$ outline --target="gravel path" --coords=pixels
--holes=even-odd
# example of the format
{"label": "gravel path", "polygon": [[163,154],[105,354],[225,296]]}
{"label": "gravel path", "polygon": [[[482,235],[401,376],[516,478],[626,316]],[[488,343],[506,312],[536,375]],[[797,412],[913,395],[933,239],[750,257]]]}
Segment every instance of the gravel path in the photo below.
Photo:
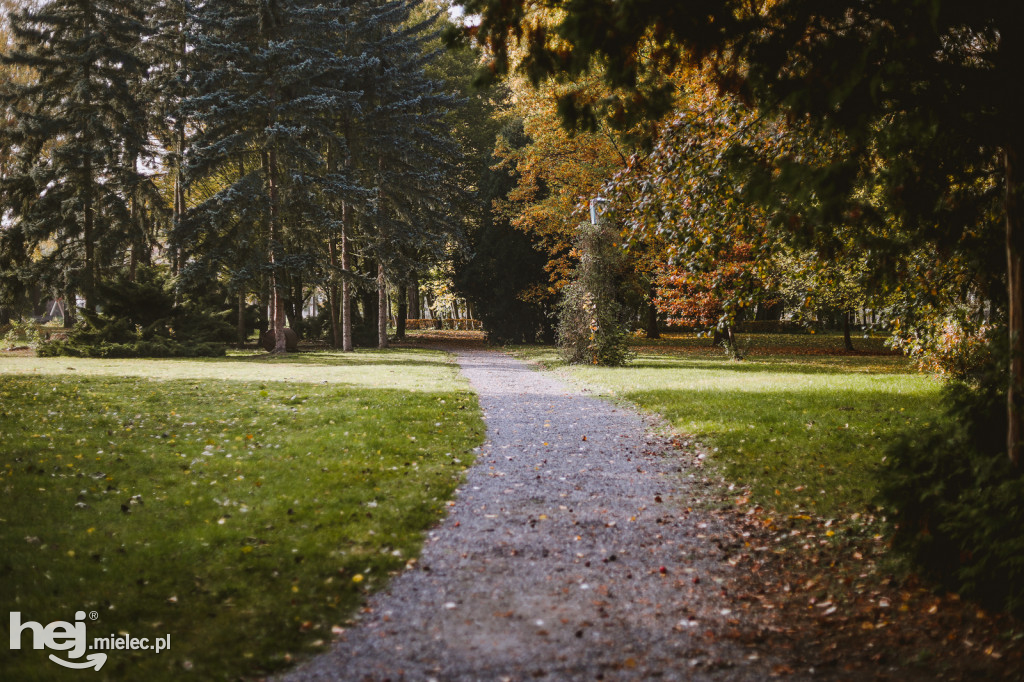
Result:
{"label": "gravel path", "polygon": [[372,597],[358,625],[345,632],[330,651],[289,672],[282,680],[530,680],[765,679],[771,664],[726,634],[745,617],[720,586],[730,573],[714,518],[686,509],[690,494],[681,458],[660,456],[661,442],[641,416],[581,392],[502,353],[460,350],[457,360],[479,396],[487,424],[487,438],[445,522],[431,532],[418,565],[395,579],[387,591]]}

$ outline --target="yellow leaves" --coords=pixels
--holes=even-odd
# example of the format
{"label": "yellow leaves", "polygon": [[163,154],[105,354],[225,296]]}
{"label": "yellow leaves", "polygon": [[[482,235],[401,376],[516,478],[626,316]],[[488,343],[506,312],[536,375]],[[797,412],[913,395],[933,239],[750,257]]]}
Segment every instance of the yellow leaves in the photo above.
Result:
{"label": "yellow leaves", "polygon": [[364,576],[361,574],[356,574],[351,579],[352,583],[357,584],[362,583],[364,580]]}

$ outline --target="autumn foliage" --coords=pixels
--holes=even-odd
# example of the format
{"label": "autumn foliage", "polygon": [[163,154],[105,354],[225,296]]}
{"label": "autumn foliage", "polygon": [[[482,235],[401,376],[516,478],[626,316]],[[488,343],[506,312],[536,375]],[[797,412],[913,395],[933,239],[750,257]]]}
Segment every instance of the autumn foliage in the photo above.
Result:
{"label": "autumn foliage", "polygon": [[714,268],[704,271],[689,271],[679,266],[665,265],[657,277],[657,296],[656,303],[660,311],[666,314],[668,324],[686,327],[713,328],[722,323],[728,323],[724,301],[733,300],[740,282],[749,278],[754,265],[751,246],[741,243],[716,264]]}

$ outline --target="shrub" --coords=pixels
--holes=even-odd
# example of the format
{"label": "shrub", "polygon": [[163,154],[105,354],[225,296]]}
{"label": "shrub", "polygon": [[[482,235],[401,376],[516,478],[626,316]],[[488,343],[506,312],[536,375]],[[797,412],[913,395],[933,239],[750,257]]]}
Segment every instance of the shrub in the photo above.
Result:
{"label": "shrub", "polygon": [[974,383],[952,382],[946,388],[947,417],[943,424],[923,433],[907,434],[891,446],[888,454],[892,463],[881,493],[896,511],[898,529],[893,545],[910,556],[923,571],[947,586],[994,608],[1000,608],[1021,616],[1024,610],[1024,474],[1010,463],[1006,448],[1006,375],[997,359],[1006,355],[997,351],[987,366],[987,372]]}
{"label": "shrub", "polygon": [[627,326],[628,312],[620,300],[618,268],[623,258],[613,231],[602,222],[599,226],[586,223],[580,224],[576,248],[581,258],[571,281],[563,290],[563,297],[558,306],[557,340],[561,355],[570,364],[592,364],[610,366],[621,366],[629,360],[631,354],[627,343]]}
{"label": "shrub", "polygon": [[70,331],[66,339],[40,344],[37,355],[113,358],[136,357],[188,357],[225,355],[225,344],[233,340],[235,332],[234,327],[224,319],[231,311],[215,313],[194,305],[175,305],[170,282],[154,269],[140,268],[134,281],[123,275],[113,281],[97,287],[97,297],[102,313],[82,311],[83,322]]}
{"label": "shrub", "polygon": [[37,324],[31,323],[23,323],[14,321],[0,329],[3,336],[2,346],[6,348],[27,347],[33,347],[38,345],[41,339]]}
{"label": "shrub", "polygon": [[901,350],[917,362],[920,368],[956,380],[970,380],[979,372],[983,372],[992,359],[993,338],[1006,332],[997,325],[966,325],[953,319],[947,319],[940,325],[918,329],[906,336],[895,336],[891,345]]}

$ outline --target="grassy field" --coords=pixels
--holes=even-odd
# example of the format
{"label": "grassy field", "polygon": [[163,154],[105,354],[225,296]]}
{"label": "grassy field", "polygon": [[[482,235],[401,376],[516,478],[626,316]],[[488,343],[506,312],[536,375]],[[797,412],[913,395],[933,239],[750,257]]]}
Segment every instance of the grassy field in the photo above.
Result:
{"label": "grassy field", "polygon": [[[170,651],[113,651],[95,679],[233,679],[275,669],[325,646],[366,595],[418,554],[424,530],[438,520],[484,432],[476,400],[443,354],[419,350],[350,353],[304,353],[277,359],[245,353],[214,360],[94,360],[0,356],[0,599],[5,611],[21,611],[23,621],[73,621],[76,611],[94,612],[98,619],[86,621],[89,639],[118,633],[151,638],[171,634]],[[47,651],[31,649],[31,633],[25,632],[21,651],[6,652],[0,664],[0,680],[59,680],[83,675],[47,661]]]}
{"label": "grassy field", "polygon": [[783,514],[808,514],[828,518],[860,514],[874,505],[879,477],[884,475],[884,450],[895,434],[940,419],[939,381],[918,371],[904,358],[885,354],[879,339],[855,340],[869,355],[840,355],[841,336],[748,336],[750,351],[744,361],[731,360],[692,335],[673,335],[654,343],[636,339],[637,358],[625,368],[563,367],[553,349],[518,347],[516,353],[567,373],[571,378],[598,387],[604,393],[664,416],[676,430],[710,447],[709,463],[739,490],[749,489],[752,502]]}

